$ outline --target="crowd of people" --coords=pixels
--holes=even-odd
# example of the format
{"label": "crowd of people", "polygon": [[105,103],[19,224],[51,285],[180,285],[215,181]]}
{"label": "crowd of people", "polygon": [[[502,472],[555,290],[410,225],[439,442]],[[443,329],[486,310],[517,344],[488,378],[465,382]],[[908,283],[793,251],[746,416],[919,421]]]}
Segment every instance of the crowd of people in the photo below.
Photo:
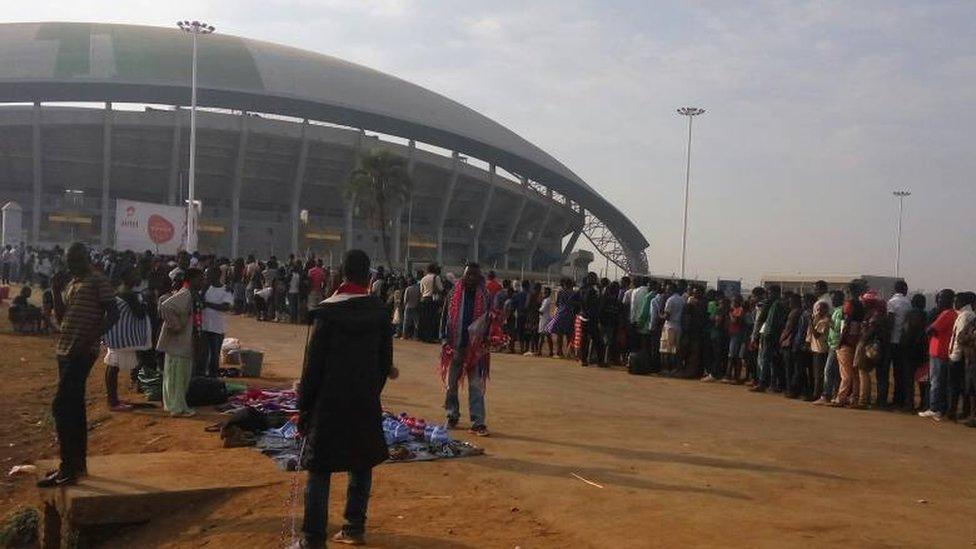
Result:
{"label": "crowd of people", "polygon": [[[822,280],[809,295],[784,292],[776,285],[755,288],[746,295],[728,295],[689,282],[638,276],[611,281],[589,272],[580,282],[565,278],[552,285],[530,280],[500,280],[492,270],[483,275],[475,264],[459,278],[433,263],[412,274],[372,268],[365,290],[387,307],[391,337],[443,344],[440,370],[446,386],[445,407],[448,424],[456,426],[460,417],[457,387],[467,377],[472,433],[487,436],[483,390],[489,374],[490,351],[578,360],[581,366],[626,366],[630,372],[750,386],[750,391],[779,393],[819,405],[902,410],[935,420],[953,419],[976,427],[976,319],[974,293],[942,290],[931,309],[922,294],[909,295],[907,284],[900,280],[887,301],[861,280],[853,280],[844,291],[830,291]],[[191,377],[218,375],[226,314],[248,315],[259,321],[301,323],[312,321],[312,312],[343,286],[343,275],[317,258],[224,258],[183,252],[173,257],[127,251],[90,250],[78,243],[68,250],[7,247],[2,255],[3,279],[24,284],[10,311],[37,323],[38,330],[60,330],[59,359],[62,371],[88,371],[102,341],[107,346],[105,379],[110,410],[127,411],[131,405],[118,397],[119,374],[150,370],[163,371],[163,407],[177,418],[194,415],[184,398]],[[77,386],[69,381],[61,400],[77,401]],[[29,302],[32,285],[42,292],[40,309]],[[471,330],[477,330],[484,344],[469,346]],[[98,333],[97,310],[110,328]],[[481,317],[488,319],[485,327],[472,322]],[[81,437],[65,433],[68,443]]]}

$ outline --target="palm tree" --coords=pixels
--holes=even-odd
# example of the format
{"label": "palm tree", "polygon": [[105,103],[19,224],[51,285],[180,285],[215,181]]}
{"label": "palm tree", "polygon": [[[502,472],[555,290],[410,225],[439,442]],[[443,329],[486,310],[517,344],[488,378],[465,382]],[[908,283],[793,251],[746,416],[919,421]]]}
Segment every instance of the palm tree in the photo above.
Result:
{"label": "palm tree", "polygon": [[351,172],[345,191],[347,200],[357,205],[357,209],[379,229],[383,254],[387,265],[392,266],[388,228],[391,222],[389,215],[404,203],[411,190],[412,184],[407,169],[405,159],[382,149],[366,150],[357,158],[357,168]]}

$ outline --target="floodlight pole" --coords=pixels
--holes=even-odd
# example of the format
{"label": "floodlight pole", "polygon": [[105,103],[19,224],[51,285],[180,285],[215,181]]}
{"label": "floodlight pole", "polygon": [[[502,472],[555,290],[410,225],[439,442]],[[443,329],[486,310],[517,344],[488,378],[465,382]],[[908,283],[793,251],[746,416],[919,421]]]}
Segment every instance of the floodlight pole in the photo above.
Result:
{"label": "floodlight pole", "polygon": [[892,192],[893,196],[897,197],[899,201],[899,210],[896,237],[896,250],[894,274],[895,278],[899,277],[900,271],[900,263],[903,215],[905,198],[911,196],[911,191],[907,190],[898,190]]}
{"label": "floodlight pole", "polygon": [[181,30],[191,35],[192,41],[191,84],[190,140],[189,148],[188,185],[186,252],[191,253],[196,252],[198,247],[198,214],[195,196],[195,167],[196,145],[196,118],[197,96],[197,36],[214,33],[214,27],[198,21],[180,21],[176,24]]}
{"label": "floodlight pole", "polygon": [[684,208],[681,258],[681,264],[680,271],[682,280],[685,278],[688,217],[689,204],[690,184],[691,149],[692,137],[692,123],[694,116],[700,115],[705,113],[705,109],[694,107],[683,107],[676,110],[678,114],[688,117],[688,134],[687,149],[686,182],[684,196]]}

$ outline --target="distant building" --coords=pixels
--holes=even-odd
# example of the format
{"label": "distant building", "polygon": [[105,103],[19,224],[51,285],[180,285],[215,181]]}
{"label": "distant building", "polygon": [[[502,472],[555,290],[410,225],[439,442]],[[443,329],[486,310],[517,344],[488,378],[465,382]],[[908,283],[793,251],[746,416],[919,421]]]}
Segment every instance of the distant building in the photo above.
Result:
{"label": "distant building", "polygon": [[576,250],[569,254],[561,269],[562,276],[569,277],[576,281],[581,280],[585,274],[589,271],[589,266],[594,260],[594,254],[586,250]]}
{"label": "distant building", "polygon": [[859,279],[864,280],[869,288],[874,289],[884,298],[890,297],[894,292],[894,284],[904,278],[898,277],[871,275],[830,275],[816,276],[794,275],[765,275],[762,279],[762,286],[776,284],[780,286],[782,290],[802,294],[814,292],[816,282],[822,280],[826,282],[830,291],[839,290],[843,291],[852,280]]}

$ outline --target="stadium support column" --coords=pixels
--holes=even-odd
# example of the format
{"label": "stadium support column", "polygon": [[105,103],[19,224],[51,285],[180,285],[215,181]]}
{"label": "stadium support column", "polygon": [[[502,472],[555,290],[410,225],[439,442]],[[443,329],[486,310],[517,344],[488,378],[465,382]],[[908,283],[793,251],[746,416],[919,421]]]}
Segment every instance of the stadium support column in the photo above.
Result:
{"label": "stadium support column", "polygon": [[530,271],[532,271],[534,256],[538,248],[551,216],[552,208],[551,202],[547,207],[546,212],[540,224],[537,232],[534,236],[530,247],[526,250],[526,254],[523,258],[523,266],[527,263]]}
{"label": "stadium support column", "polygon": [[293,255],[299,255],[299,236],[300,222],[299,218],[300,214],[299,206],[306,169],[308,149],[308,128],[309,124],[306,118],[302,124],[298,160],[293,184],[291,202],[291,247]]}
{"label": "stadium support column", "polygon": [[238,257],[239,253],[240,235],[240,201],[244,175],[248,133],[247,124],[248,116],[247,112],[242,112],[240,121],[239,136],[235,166],[232,193],[231,245],[231,257]]}
{"label": "stadium support column", "polygon": [[521,179],[522,189],[522,194],[520,202],[516,209],[513,220],[506,235],[503,251],[504,251],[503,268],[508,271],[509,265],[509,256],[511,245],[520,223],[528,201],[529,183],[528,179],[524,175]]}
{"label": "stadium support column", "polygon": [[443,264],[444,246],[444,229],[452,198],[457,185],[460,168],[460,156],[458,152],[454,152],[452,156],[452,170],[447,189],[440,207],[437,228],[437,264]]}
{"label": "stadium support column", "polygon": [[103,248],[110,246],[109,238],[111,213],[110,202],[111,151],[112,137],[112,102],[106,102],[104,107],[103,132],[102,177],[101,202],[101,222],[100,241]]}
{"label": "stadium support column", "polygon": [[31,239],[34,244],[38,244],[40,240],[40,223],[42,215],[42,159],[41,136],[41,104],[38,102],[34,102],[32,112],[32,163],[33,179],[31,225]]}
{"label": "stadium support column", "polygon": [[472,245],[472,261],[476,262],[480,261],[480,242],[484,226],[490,211],[490,207],[495,190],[496,166],[491,163],[488,176],[488,187],[484,199],[484,203],[476,225]]}
{"label": "stadium support column", "polygon": [[[342,198],[344,209],[344,218],[343,241],[345,251],[350,251],[355,247],[354,228],[354,213],[356,202],[356,196]],[[359,157],[362,151],[366,137],[364,129],[360,129],[358,134],[356,143],[352,151],[349,167],[345,175],[345,179],[340,182],[340,187],[346,185],[352,176],[353,171],[357,169],[359,162]]]}
{"label": "stadium support column", "polygon": [[180,167],[180,151],[182,128],[182,112],[179,106],[175,106],[174,110],[171,147],[171,164],[168,184],[167,203],[171,205],[177,205],[178,198]]}
{"label": "stadium support column", "polygon": [[[407,230],[406,241],[405,243],[402,234],[404,211],[408,207],[412,208],[412,199],[413,193],[411,188],[406,198],[406,201],[398,204],[395,214],[394,223],[393,248],[394,254],[393,263],[390,267],[400,266],[404,264],[404,259],[409,255],[410,227]],[[412,181],[415,163],[416,144],[414,140],[409,140],[408,160],[407,169],[407,176]]]}
{"label": "stadium support column", "polygon": [[579,224],[572,234],[567,244],[562,251],[561,263],[565,263],[568,257],[575,247],[578,240],[582,233],[583,229],[583,224],[582,219]]}
{"label": "stadium support column", "polygon": [[[389,268],[393,268],[402,265],[405,255],[404,251],[405,247],[403,241],[403,223],[404,211],[407,205],[403,200],[396,205],[393,217],[391,244],[392,257],[390,258],[391,264]],[[414,163],[415,149],[415,140],[409,140],[407,172],[408,177],[412,177]],[[409,193],[406,200],[409,200],[411,195]],[[409,233],[406,238],[409,242]]]}

